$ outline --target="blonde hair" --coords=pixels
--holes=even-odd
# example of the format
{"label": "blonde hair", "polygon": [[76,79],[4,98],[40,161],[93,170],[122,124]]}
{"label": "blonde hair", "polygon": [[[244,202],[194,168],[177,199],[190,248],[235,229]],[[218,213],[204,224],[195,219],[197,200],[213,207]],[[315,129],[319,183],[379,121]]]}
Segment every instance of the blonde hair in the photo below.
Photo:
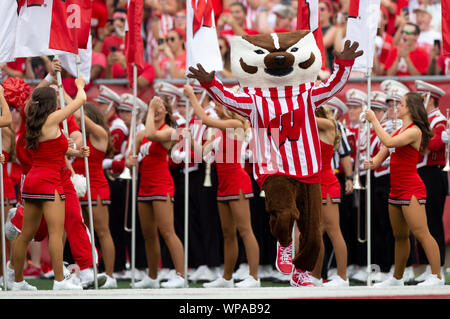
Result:
{"label": "blonde hair", "polygon": [[321,118],[325,118],[329,120],[334,124],[335,130],[335,137],[334,142],[333,144],[335,149],[338,149],[340,144],[341,138],[341,134],[338,128],[337,123],[333,115],[333,113],[329,107],[325,105],[321,105],[323,106],[317,108],[316,111],[316,116]]}

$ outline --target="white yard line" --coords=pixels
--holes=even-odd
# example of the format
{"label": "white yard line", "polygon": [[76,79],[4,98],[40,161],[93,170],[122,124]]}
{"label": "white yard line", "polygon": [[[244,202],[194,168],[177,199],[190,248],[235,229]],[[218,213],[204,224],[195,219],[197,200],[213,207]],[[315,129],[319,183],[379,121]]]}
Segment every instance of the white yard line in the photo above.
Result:
{"label": "white yard line", "polygon": [[439,287],[432,287],[428,288],[412,286],[381,288],[366,287],[362,286],[345,288],[307,288],[279,287],[269,287],[248,289],[234,288],[198,288],[176,289],[123,289],[101,290],[67,291],[54,291],[50,290],[30,291],[0,291],[0,299],[47,299],[51,298],[64,299],[235,299],[313,299],[395,299],[402,298],[411,299],[415,298],[426,299],[450,299],[450,285]]}

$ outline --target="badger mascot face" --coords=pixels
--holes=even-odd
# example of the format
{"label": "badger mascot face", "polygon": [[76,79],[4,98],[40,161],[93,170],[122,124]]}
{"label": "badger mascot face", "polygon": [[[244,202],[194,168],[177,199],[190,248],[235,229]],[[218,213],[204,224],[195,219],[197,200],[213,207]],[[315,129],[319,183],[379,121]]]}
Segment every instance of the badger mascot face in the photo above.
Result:
{"label": "badger mascot face", "polygon": [[253,35],[236,36],[230,40],[231,46],[231,67],[234,74],[242,87],[253,87],[264,88],[284,86],[292,86],[315,81],[321,68],[322,59],[320,50],[317,45],[314,36],[310,31],[302,31]]}
{"label": "badger mascot face", "polygon": [[[190,67],[188,77],[197,79],[213,98],[227,108],[247,118],[255,130],[253,134],[254,174],[256,180],[265,193],[266,210],[270,215],[271,232],[283,248],[289,246],[292,240],[291,232],[295,220],[302,236],[298,237],[299,249],[292,261],[296,269],[292,274],[291,284],[298,286],[304,285],[305,271],[311,271],[315,266],[321,245],[320,217],[322,206],[322,198],[320,181],[321,167],[321,157],[320,142],[315,116],[315,109],[338,93],[344,86],[349,76],[355,57],[362,55],[362,51],[355,52],[359,44],[355,42],[351,46],[349,41],[345,42],[343,52],[335,53],[336,59],[334,72],[326,82],[316,85],[316,81],[321,68],[322,56],[311,31],[295,31],[295,32],[237,36],[231,39],[231,61],[232,71],[240,83],[241,90],[237,93],[225,87],[215,76],[215,71],[207,72],[199,63],[196,68]],[[271,129],[278,130],[278,135],[283,139],[283,143],[275,144]],[[286,267],[282,272],[291,273],[292,268]]]}

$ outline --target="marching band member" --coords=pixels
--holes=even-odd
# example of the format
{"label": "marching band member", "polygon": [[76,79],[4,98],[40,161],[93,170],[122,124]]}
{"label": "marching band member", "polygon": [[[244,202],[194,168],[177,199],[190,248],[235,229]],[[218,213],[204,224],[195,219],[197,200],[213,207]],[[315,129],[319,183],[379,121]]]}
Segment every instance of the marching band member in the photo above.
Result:
{"label": "marching band member", "polygon": [[367,272],[365,266],[367,262],[367,251],[365,243],[360,243],[358,239],[359,235],[357,230],[364,227],[364,219],[362,217],[358,226],[358,216],[364,216],[365,208],[365,194],[356,188],[355,182],[365,186],[365,176],[366,172],[362,167],[362,161],[365,157],[367,141],[366,129],[366,125],[361,123],[360,115],[367,102],[367,94],[359,89],[350,89],[346,91],[346,104],[348,108],[348,115],[349,123],[347,127],[352,134],[349,140],[353,150],[351,155],[353,164],[353,172],[355,181],[353,184],[353,202],[349,211],[350,215],[348,221],[350,225],[349,234],[344,236],[347,240],[349,259],[349,279],[361,282],[366,282],[367,278]]}
{"label": "marching band member", "polygon": [[[192,256],[189,266],[195,269],[189,276],[189,280],[195,282],[214,281],[219,275],[216,270],[221,264],[220,248],[221,244],[220,231],[220,224],[216,198],[217,182],[217,169],[215,165],[209,165],[212,187],[205,187],[204,183],[206,176],[206,164],[201,156],[197,155],[192,148],[190,152],[189,174],[190,212],[189,232],[190,242],[189,250]],[[189,128],[192,137],[198,145],[203,145],[208,139],[208,130],[210,130],[194,112],[191,105]],[[208,117],[219,119],[214,107],[214,103],[211,103],[210,98],[205,89],[194,79],[191,85],[197,98]]]}
{"label": "marching band member", "polygon": [[375,287],[398,286],[404,286],[403,275],[410,252],[409,232],[411,231],[424,248],[433,273],[428,276],[426,280],[418,285],[425,286],[445,285],[445,281],[440,272],[440,261],[439,248],[436,241],[430,233],[426,221],[425,205],[427,193],[424,183],[417,172],[416,166],[418,161],[420,149],[425,149],[433,136],[428,121],[422,97],[413,91],[403,97],[398,109],[398,115],[403,123],[402,127],[391,135],[384,130],[372,110],[366,110],[365,115],[366,119],[373,124],[374,129],[384,146],[374,158],[364,162],[364,168],[377,169],[391,152],[391,189],[389,197],[389,212],[391,224],[395,240],[395,267],[393,276],[382,282],[374,285]]}
{"label": "marching band member", "polygon": [[[240,129],[243,134],[249,127],[245,119],[227,110],[217,102],[215,109],[220,119],[213,118],[201,107],[194,93],[194,89],[187,84],[184,88],[184,93],[189,99],[196,115],[202,123],[210,127],[218,129],[205,146],[211,143],[215,151],[215,160],[218,178],[217,199],[220,218],[224,240],[224,271],[222,276],[211,282],[203,284],[205,288],[218,287],[224,287],[253,288],[260,287],[260,281],[258,277],[259,247],[252,229],[250,215],[249,198],[253,197],[253,191],[250,178],[241,165],[242,160],[241,145],[236,136],[230,138],[227,132],[220,134],[228,128]],[[245,279],[234,285],[233,274],[238,256],[238,246],[236,229],[243,240],[249,266],[249,275]]]}
{"label": "marching band member", "polygon": [[[148,273],[142,280],[136,283],[133,288],[159,288],[158,271],[158,263],[161,256],[160,245],[158,239],[158,229],[169,250],[176,270],[176,275],[168,281],[161,284],[162,288],[185,288],[184,271],[184,255],[183,244],[175,232],[173,210],[174,184],[169,170],[168,159],[168,151],[174,145],[173,135],[175,131],[171,114],[171,108],[168,103],[159,97],[155,96],[150,103],[144,130],[137,133],[136,140],[136,146],[144,156],[139,167],[141,178],[138,194],[138,211],[145,243],[145,250],[147,259]],[[137,165],[137,156],[128,155],[127,162],[128,167]]]}
{"label": "marching band member", "polygon": [[[445,245],[444,230],[442,218],[443,216],[446,197],[448,193],[448,173],[442,170],[445,165],[445,155],[446,145],[441,134],[447,129],[446,117],[440,112],[439,105],[440,98],[445,95],[445,91],[434,85],[419,80],[415,80],[416,91],[422,95],[427,103],[425,107],[428,114],[428,121],[434,136],[430,141],[427,149],[421,158],[417,167],[418,172],[426,187],[427,191],[427,202],[425,206],[427,214],[427,222],[431,233],[438,243],[441,258],[440,263],[442,268],[445,262]],[[418,245],[418,259],[419,264],[426,264],[425,254],[422,246]],[[430,272],[429,264],[426,271],[414,280],[421,282],[426,279]],[[429,99],[426,98],[429,93]],[[444,132],[444,140],[446,134]]]}
{"label": "marching band member", "polygon": [[329,107],[323,106],[316,109],[316,119],[318,126],[321,149],[322,163],[321,176],[322,204],[322,219],[321,232],[325,231],[330,239],[334,248],[337,266],[337,275],[332,277],[327,283],[322,284],[321,276],[323,263],[324,251],[323,243],[321,246],[321,251],[317,260],[316,265],[312,273],[312,279],[315,286],[340,287],[349,287],[349,281],[346,274],[347,270],[347,246],[340,230],[339,209],[338,205],[341,200],[341,191],[339,182],[331,166],[332,158],[335,150],[338,146],[341,138],[334,118]]}
{"label": "marching band member", "polygon": [[[92,202],[92,208],[94,227],[95,232],[99,239],[105,272],[108,277],[106,283],[100,288],[109,288],[110,285],[114,286],[113,279],[114,262],[115,258],[115,250],[114,243],[111,236],[109,224],[109,215],[108,206],[111,202],[109,185],[103,170],[102,163],[105,158],[110,156],[113,151],[113,147],[109,133],[109,129],[101,112],[93,103],[87,103],[84,105],[85,115],[85,121],[87,145],[91,151],[88,160],[90,183],[90,190]],[[84,158],[76,158],[72,165],[74,170],[77,174],[86,176],[85,163]],[[87,207],[87,194],[80,200],[83,210],[84,220],[89,222]],[[74,115],[79,124],[81,114],[78,110]]]}
{"label": "marching band member", "polygon": [[[389,181],[389,161],[385,160],[382,165],[375,170],[371,172],[372,185],[371,190],[371,230],[373,234],[372,249],[373,263],[380,267],[372,275],[372,281],[379,282],[384,280],[384,274],[389,272],[392,265],[394,264],[393,259],[394,254],[393,252],[394,242],[392,232],[389,221],[388,207]],[[386,102],[387,94],[382,91],[371,91],[371,108],[384,130],[388,131],[392,122],[387,117],[387,106]],[[382,144],[374,129],[371,127],[371,137],[370,152],[372,158],[380,151]]]}

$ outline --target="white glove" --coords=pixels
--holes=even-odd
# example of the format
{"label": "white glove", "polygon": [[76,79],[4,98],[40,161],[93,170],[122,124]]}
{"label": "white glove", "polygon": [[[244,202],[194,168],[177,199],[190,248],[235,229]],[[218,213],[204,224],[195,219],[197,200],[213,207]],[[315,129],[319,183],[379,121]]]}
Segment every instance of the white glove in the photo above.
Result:
{"label": "white glove", "polygon": [[443,143],[448,144],[449,139],[448,134],[446,130],[444,130],[443,132],[442,130],[441,138]]}
{"label": "white glove", "polygon": [[104,170],[109,169],[111,169],[112,165],[113,159],[112,159],[106,158],[108,159],[104,159],[102,163],[102,166]]}
{"label": "white glove", "polygon": [[81,198],[85,196],[87,189],[87,183],[86,178],[82,175],[78,174],[74,174],[76,175],[71,176],[71,180],[73,184],[76,191],[78,197]]}

